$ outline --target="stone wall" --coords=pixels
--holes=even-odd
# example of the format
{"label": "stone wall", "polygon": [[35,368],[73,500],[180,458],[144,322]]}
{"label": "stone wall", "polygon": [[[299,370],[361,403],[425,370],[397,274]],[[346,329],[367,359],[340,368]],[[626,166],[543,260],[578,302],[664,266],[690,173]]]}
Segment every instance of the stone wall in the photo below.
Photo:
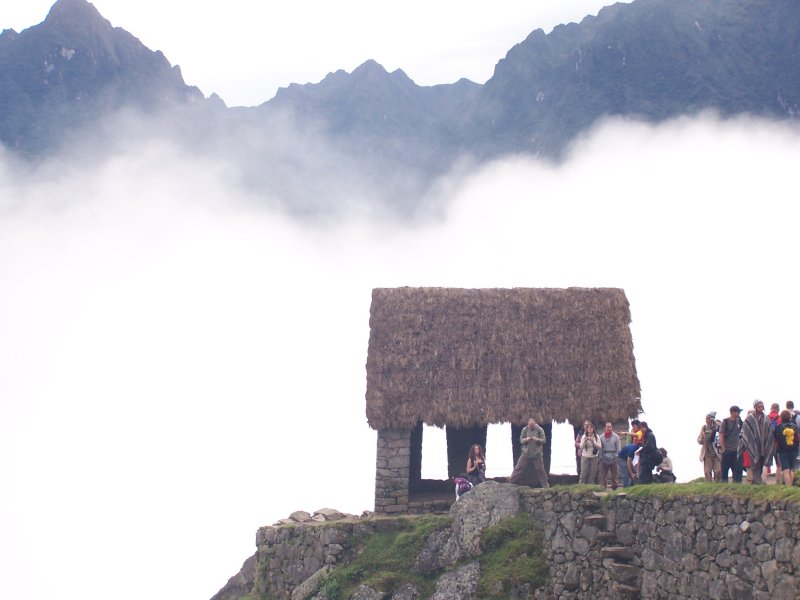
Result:
{"label": "stone wall", "polygon": [[[449,579],[460,568],[478,569],[475,581],[479,580],[480,538],[485,527],[522,511],[530,514],[543,525],[550,576],[546,589],[517,589],[514,599],[582,599],[603,600],[632,598],[675,600],[797,600],[800,596],[800,503],[755,501],[723,495],[686,496],[668,500],[565,488],[533,489],[489,481],[465,495],[451,507],[452,528],[432,534],[417,559],[419,573],[437,577],[437,597],[476,600],[477,586],[454,595],[446,591]],[[366,516],[325,523],[314,521],[260,528],[256,537],[257,552],[212,600],[238,600],[265,597],[277,600],[309,599],[330,567],[348,563],[368,536],[380,531],[400,530],[407,525],[409,516]],[[404,590],[384,590],[365,597],[400,599],[410,597]]]}
{"label": "stone wall", "polygon": [[378,430],[376,460],[375,501],[374,508],[376,513],[407,513],[409,509],[409,481],[411,450],[411,431],[406,431]]}
{"label": "stone wall", "polygon": [[265,597],[277,600],[304,599],[310,596],[320,580],[330,568],[340,563],[349,561],[366,538],[378,532],[398,530],[404,528],[408,517],[358,518],[351,517],[333,523],[309,522],[258,528],[256,535],[257,552],[244,563],[241,571],[227,583],[211,600],[239,600],[246,597]]}
{"label": "stone wall", "polygon": [[760,502],[721,495],[686,497],[666,500],[618,495],[578,494],[549,490],[523,490],[522,507],[544,524],[550,568],[550,588],[537,592],[537,598],[578,598],[607,599],[617,598],[746,600],[797,600],[800,596],[800,504],[789,502]]}

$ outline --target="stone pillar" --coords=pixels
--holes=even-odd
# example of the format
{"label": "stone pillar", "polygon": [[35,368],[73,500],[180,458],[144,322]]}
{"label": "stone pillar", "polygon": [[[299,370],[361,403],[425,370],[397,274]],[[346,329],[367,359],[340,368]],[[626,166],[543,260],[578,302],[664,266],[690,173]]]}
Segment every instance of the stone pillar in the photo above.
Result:
{"label": "stone pillar", "polygon": [[379,430],[377,441],[375,496],[375,513],[408,513],[411,445],[411,432],[402,430]]}

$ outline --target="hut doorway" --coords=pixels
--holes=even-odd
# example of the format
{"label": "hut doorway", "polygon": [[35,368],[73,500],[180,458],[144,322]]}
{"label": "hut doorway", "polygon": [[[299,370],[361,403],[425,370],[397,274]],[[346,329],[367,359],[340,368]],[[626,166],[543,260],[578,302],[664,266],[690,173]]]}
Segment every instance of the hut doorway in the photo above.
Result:
{"label": "hut doorway", "polygon": [[486,448],[487,430],[487,425],[464,428],[446,427],[448,475],[449,479],[465,472],[467,459],[470,449],[473,444],[479,444],[482,448]]}
{"label": "hut doorway", "polygon": [[[438,480],[446,480],[453,475],[448,474],[448,460],[447,437],[444,429],[426,425],[418,426],[412,433],[410,474],[412,483],[415,479]],[[486,475],[491,478],[509,476],[514,466],[512,446],[509,442],[509,423],[494,423],[487,426],[485,444],[481,444],[485,452],[488,466]],[[459,473],[466,469],[467,448],[462,456],[456,457],[461,465]]]}

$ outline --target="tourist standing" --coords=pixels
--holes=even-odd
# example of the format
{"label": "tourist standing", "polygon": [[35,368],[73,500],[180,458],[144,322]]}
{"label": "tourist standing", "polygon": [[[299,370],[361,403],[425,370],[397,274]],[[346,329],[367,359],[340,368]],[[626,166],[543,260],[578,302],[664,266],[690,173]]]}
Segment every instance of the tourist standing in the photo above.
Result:
{"label": "tourist standing", "polygon": [[586,427],[588,420],[584,420],[582,427],[578,430],[575,438],[575,442],[576,468],[578,476],[580,477],[581,471],[581,455],[582,457],[581,443]]}
{"label": "tourist standing", "polygon": [[611,422],[606,422],[603,434],[599,437],[601,442],[599,468],[600,476],[600,484],[605,488],[610,475],[610,484],[613,491],[619,486],[619,470],[617,460],[617,456],[621,449],[620,437],[613,430],[613,426]]}
{"label": "tourist standing", "polygon": [[721,478],[721,455],[717,440],[719,432],[719,427],[715,420],[716,412],[709,412],[705,418],[705,423],[701,428],[697,441],[701,446],[700,459],[704,467],[704,478],[706,482],[719,482]]}
{"label": "tourist standing", "polygon": [[537,423],[533,417],[528,420],[528,425],[521,430],[520,441],[522,445],[522,451],[518,461],[509,479],[509,482],[516,484],[522,474],[530,463],[537,478],[538,487],[548,488],[549,484],[543,461],[543,448],[546,443],[546,435],[543,429]]}
{"label": "tourist standing", "polygon": [[[790,413],[792,422],[794,422],[799,432],[800,432],[800,411],[796,410],[794,403],[791,399],[786,402],[786,408]],[[798,463],[798,459],[796,457],[795,464],[792,469],[800,468],[800,463]]]}
{"label": "tourist standing", "polygon": [[739,455],[747,449],[752,465],[753,485],[759,485],[763,484],[762,474],[764,467],[770,463],[774,452],[775,440],[771,422],[764,410],[764,403],[757,399],[754,403],[754,413],[748,415],[742,427],[739,443]]}
{"label": "tourist standing", "polygon": [[642,448],[639,457],[640,461],[639,472],[639,480],[644,484],[654,483],[652,470],[662,462],[662,457],[659,451],[655,435],[646,422],[640,421],[639,428],[643,435],[642,440]]}
{"label": "tourist standing", "polygon": [[792,413],[788,410],[783,410],[780,414],[780,423],[776,429],[774,435],[776,442],[776,453],[777,457],[776,462],[782,468],[783,483],[789,486],[793,485],[794,474],[793,467],[795,461],[798,455],[798,450],[800,447],[800,440],[798,440],[798,430],[797,426],[792,419]]}
{"label": "tourist standing", "polygon": [[597,477],[600,448],[600,438],[595,431],[594,423],[586,422],[584,426],[585,431],[580,441],[581,463],[581,467],[579,477],[579,483],[584,484],[588,483],[593,484],[597,482]]}
{"label": "tourist standing", "polygon": [[722,450],[721,465],[721,480],[724,484],[728,482],[728,472],[731,471],[734,483],[741,483],[742,479],[742,464],[740,456],[738,452],[740,434],[742,427],[742,422],[740,416],[741,408],[735,405],[729,408],[730,416],[723,420],[719,430],[720,438],[720,446]]}
{"label": "tourist standing", "polygon": [[[775,430],[781,423],[780,416],[780,407],[778,403],[771,403],[771,409],[768,416],[772,426],[773,434]],[[776,472],[775,470],[776,483],[780,483],[782,476],[780,463],[776,461]],[[766,469],[769,474],[769,465],[767,465]]]}

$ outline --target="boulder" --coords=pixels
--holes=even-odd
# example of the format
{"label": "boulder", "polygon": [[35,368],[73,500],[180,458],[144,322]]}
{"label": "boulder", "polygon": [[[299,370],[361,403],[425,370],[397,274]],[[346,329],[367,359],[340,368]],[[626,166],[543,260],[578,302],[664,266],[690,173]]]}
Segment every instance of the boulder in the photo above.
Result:
{"label": "boulder", "polygon": [[335,509],[326,508],[322,508],[314,512],[312,519],[315,520],[333,521],[340,520],[348,516]]}
{"label": "boulder", "polygon": [[455,571],[447,572],[438,579],[435,590],[430,600],[475,600],[477,596],[477,592],[480,573],[480,564],[476,561],[463,566]]}
{"label": "boulder", "polygon": [[363,584],[357,587],[351,596],[351,600],[382,600],[385,595],[368,586]]}
{"label": "boulder", "polygon": [[289,519],[290,519],[296,522],[306,522],[311,520],[311,514],[305,511],[295,511],[290,514]]}
{"label": "boulder", "polygon": [[480,539],[481,533],[489,527],[503,520],[520,514],[520,500],[519,489],[516,485],[498,483],[490,480],[475,487],[470,493],[466,494],[450,508],[450,514],[453,519],[451,541],[443,550],[445,564],[454,564],[464,558],[477,556],[481,553]]}

